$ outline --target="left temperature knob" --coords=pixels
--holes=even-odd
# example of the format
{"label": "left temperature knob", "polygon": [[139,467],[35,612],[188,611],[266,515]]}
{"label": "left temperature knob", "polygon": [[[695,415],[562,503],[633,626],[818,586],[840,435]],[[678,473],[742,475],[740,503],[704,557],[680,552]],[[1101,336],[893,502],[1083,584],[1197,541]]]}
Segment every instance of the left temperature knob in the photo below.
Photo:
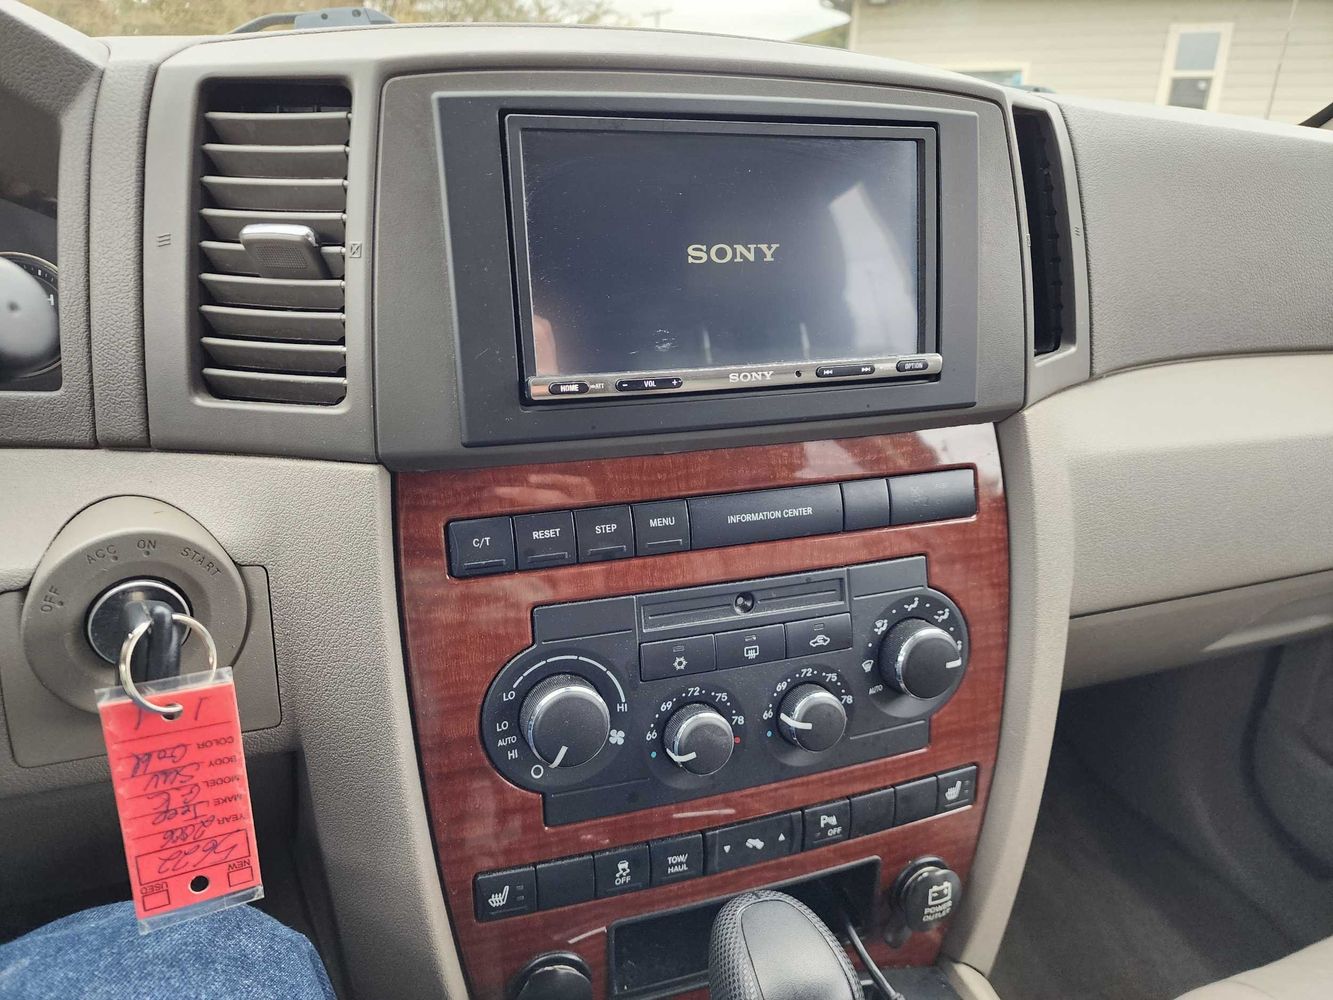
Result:
{"label": "left temperature knob", "polygon": [[520,711],[520,731],[535,755],[551,768],[571,767],[590,761],[606,744],[610,729],[610,714],[607,704],[592,684],[574,674],[555,674],[538,683],[527,696]]}

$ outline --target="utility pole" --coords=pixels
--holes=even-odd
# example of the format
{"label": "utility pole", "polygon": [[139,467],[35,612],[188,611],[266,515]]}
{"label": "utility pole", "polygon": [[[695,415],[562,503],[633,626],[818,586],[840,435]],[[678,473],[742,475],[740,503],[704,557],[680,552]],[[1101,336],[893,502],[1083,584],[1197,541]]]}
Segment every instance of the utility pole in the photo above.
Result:
{"label": "utility pole", "polygon": [[652,18],[654,22],[653,28],[661,28],[661,20],[663,16],[672,12],[671,8],[659,8],[657,9],[647,10],[642,12],[645,18]]}

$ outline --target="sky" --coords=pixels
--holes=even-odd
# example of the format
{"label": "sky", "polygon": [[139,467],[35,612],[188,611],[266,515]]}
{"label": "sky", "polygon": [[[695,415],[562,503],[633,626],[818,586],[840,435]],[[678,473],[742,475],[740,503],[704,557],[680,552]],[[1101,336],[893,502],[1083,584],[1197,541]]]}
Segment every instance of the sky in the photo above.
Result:
{"label": "sky", "polygon": [[[634,20],[639,26],[726,33],[780,39],[791,39],[843,23],[847,16],[821,6],[819,0],[612,0],[616,9]],[[660,18],[653,15],[654,11],[660,12]]]}

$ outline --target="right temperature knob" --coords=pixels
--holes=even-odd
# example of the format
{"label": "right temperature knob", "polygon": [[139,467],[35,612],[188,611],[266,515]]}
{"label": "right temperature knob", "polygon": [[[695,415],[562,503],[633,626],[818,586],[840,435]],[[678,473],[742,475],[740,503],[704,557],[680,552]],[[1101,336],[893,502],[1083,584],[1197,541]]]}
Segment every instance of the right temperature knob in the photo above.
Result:
{"label": "right temperature knob", "polygon": [[924,700],[933,699],[947,691],[964,668],[964,657],[960,646],[948,632],[924,619],[910,618],[898,622],[885,636],[878,652],[878,668],[887,683],[908,696]]}

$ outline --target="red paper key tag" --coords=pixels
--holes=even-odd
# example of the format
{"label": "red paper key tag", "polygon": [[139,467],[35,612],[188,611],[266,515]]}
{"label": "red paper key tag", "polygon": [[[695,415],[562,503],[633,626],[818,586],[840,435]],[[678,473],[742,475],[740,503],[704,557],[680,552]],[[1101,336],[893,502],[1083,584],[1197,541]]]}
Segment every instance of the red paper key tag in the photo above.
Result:
{"label": "red paper key tag", "polygon": [[133,896],[141,933],[263,896],[250,797],[234,686],[230,667],[137,685],[157,705],[180,704],[181,712],[170,718],[139,708],[119,686],[97,692]]}

